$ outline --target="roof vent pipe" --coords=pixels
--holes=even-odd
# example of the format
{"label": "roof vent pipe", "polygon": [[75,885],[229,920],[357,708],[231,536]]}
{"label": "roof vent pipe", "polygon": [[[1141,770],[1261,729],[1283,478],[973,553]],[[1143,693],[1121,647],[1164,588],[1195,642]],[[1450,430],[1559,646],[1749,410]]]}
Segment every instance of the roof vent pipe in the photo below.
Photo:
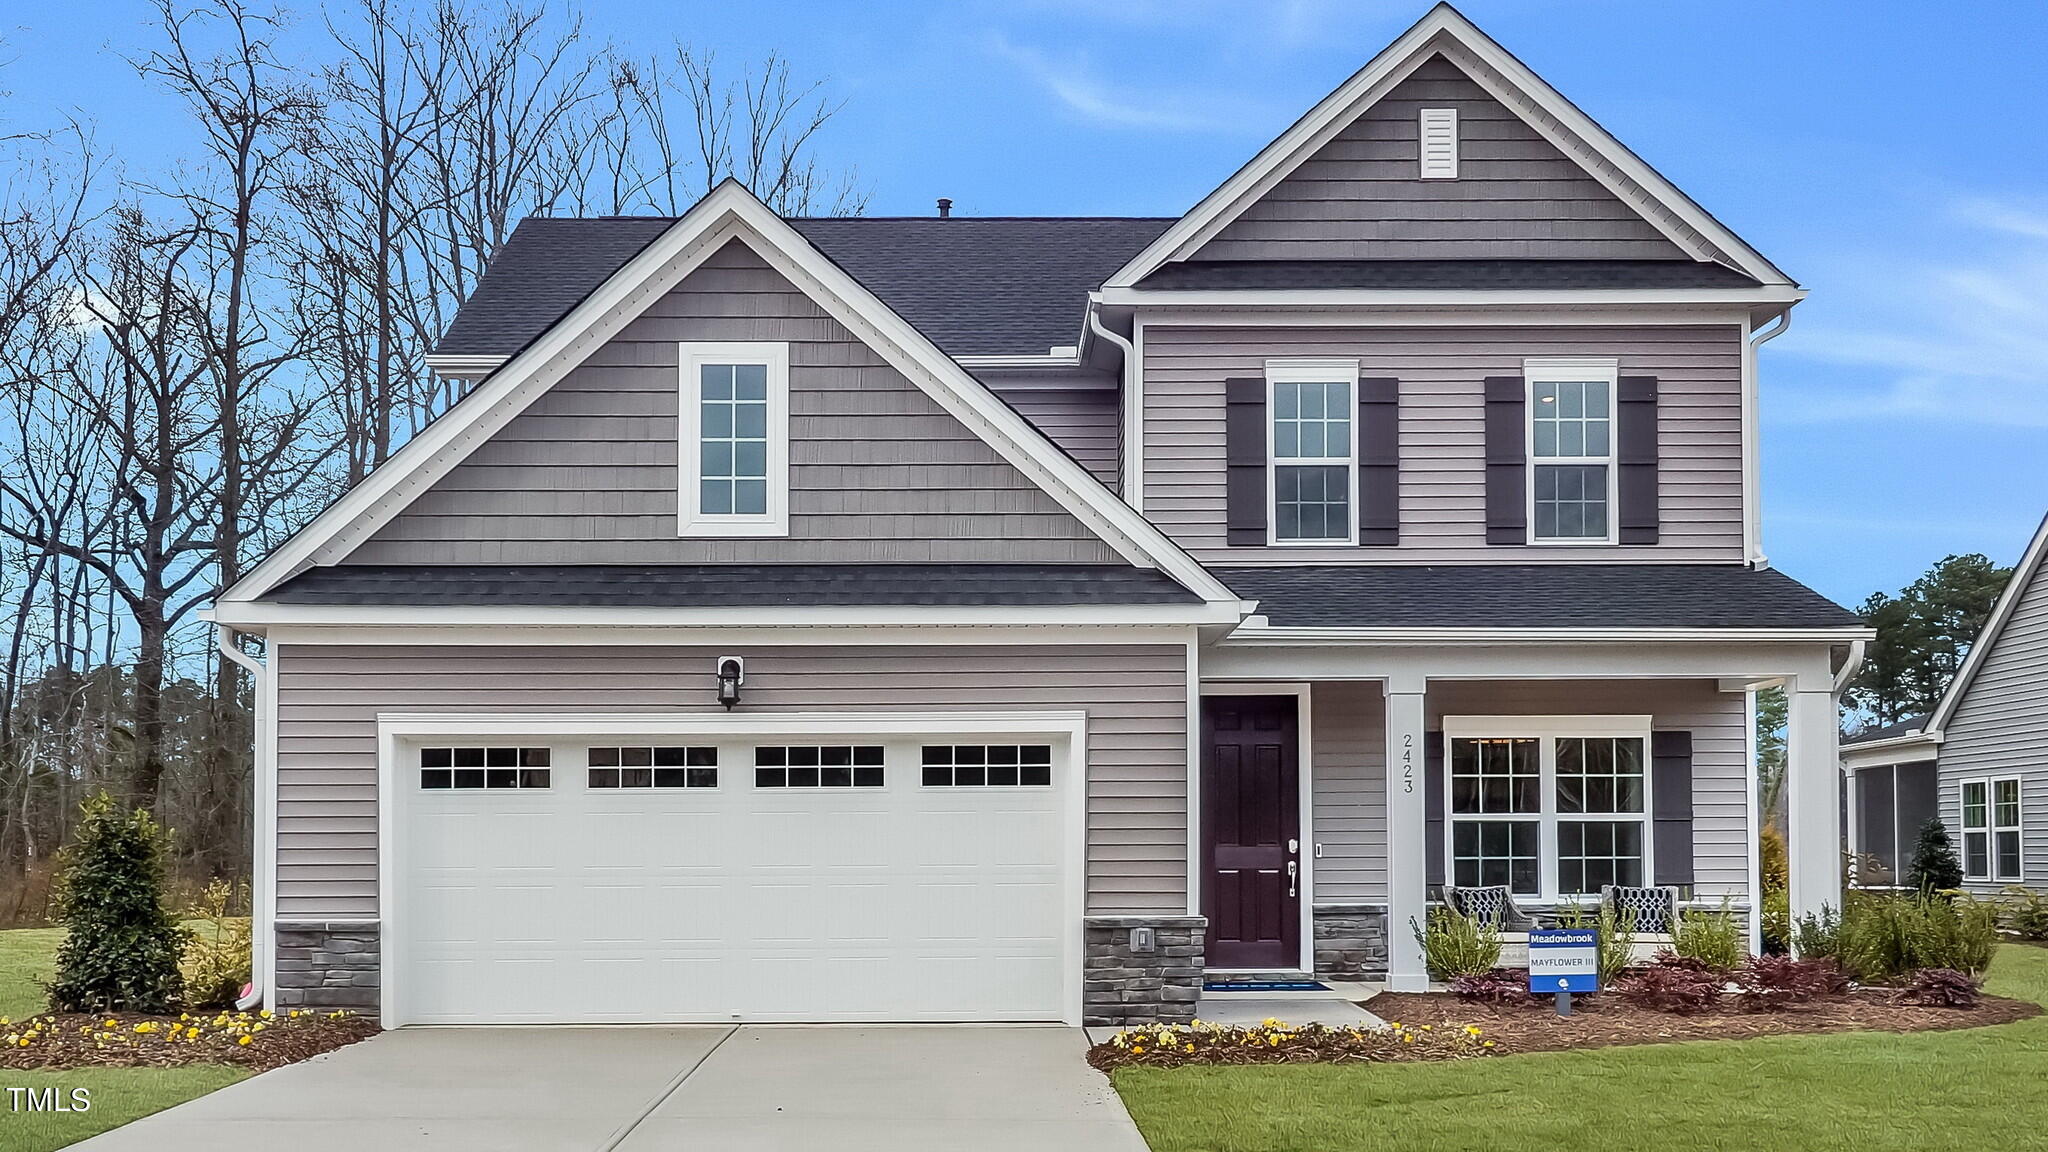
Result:
{"label": "roof vent pipe", "polygon": [[950,218],[953,202],[950,198],[941,197],[937,199],[937,214],[939,218]]}

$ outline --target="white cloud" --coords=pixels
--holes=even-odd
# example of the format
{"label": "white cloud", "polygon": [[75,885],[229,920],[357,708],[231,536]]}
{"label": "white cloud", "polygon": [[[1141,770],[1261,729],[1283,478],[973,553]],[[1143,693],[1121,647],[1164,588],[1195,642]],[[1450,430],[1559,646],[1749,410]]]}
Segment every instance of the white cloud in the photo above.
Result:
{"label": "white cloud", "polygon": [[1079,55],[1057,60],[1040,51],[998,38],[992,46],[996,54],[1013,63],[1031,80],[1071,112],[1087,120],[1107,126],[1171,131],[1235,133],[1256,130],[1270,119],[1251,104],[1192,89],[1145,88],[1114,84],[1104,79],[1092,63]]}
{"label": "white cloud", "polygon": [[1829,295],[1840,292],[1858,320],[1805,326],[1796,323],[1776,352],[1820,362],[1873,369],[1868,386],[1826,389],[1805,386],[1777,391],[1774,412],[1804,422],[1913,419],[1950,423],[2048,427],[2048,213],[2023,204],[1970,198],[1954,205],[1954,217],[1965,229],[1947,248],[1965,254],[1954,260],[1859,269],[1853,275],[1839,274]]}

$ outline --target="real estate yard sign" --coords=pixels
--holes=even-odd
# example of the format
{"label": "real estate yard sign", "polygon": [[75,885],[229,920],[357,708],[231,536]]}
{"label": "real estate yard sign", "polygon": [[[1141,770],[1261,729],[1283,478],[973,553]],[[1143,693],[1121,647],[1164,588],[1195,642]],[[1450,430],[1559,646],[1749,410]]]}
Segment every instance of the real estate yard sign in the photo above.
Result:
{"label": "real estate yard sign", "polygon": [[1592,993],[1598,991],[1598,939],[1596,930],[1589,928],[1536,929],[1529,932],[1529,987],[1532,994],[1554,994],[1557,998],[1557,1009],[1560,1015],[1570,1015],[1570,996],[1574,993]]}

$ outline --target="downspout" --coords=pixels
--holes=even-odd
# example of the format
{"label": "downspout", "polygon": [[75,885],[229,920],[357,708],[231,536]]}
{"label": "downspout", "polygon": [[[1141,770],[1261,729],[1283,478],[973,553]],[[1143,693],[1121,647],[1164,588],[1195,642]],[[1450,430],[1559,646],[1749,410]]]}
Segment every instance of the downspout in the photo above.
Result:
{"label": "downspout", "polygon": [[1136,351],[1132,341],[1104,325],[1098,308],[1091,303],[1087,315],[1089,330],[1120,348],[1123,413],[1120,428],[1120,495],[1133,510],[1143,511],[1142,482],[1139,474],[1141,461],[1138,445],[1142,437],[1142,401]]}
{"label": "downspout", "polygon": [[1838,697],[1857,674],[1865,659],[1868,641],[1856,640],[1851,643],[1849,653],[1842,668],[1836,673],[1833,683],[1833,692]]}
{"label": "downspout", "polygon": [[218,650],[250,674],[255,698],[253,734],[254,760],[253,833],[254,857],[252,872],[251,978],[248,992],[236,1000],[236,1009],[245,1011],[268,1001],[275,923],[275,835],[273,787],[274,765],[272,730],[274,716],[273,686],[267,665],[242,652],[235,642],[235,633],[227,625],[216,625]]}
{"label": "downspout", "polygon": [[1768,558],[1763,554],[1761,536],[1760,409],[1760,385],[1757,354],[1762,345],[1783,334],[1790,326],[1790,307],[1778,314],[1775,325],[1752,333],[1745,347],[1743,414],[1742,418],[1745,490],[1749,506],[1744,527],[1747,561],[1752,568],[1761,569],[1769,567]]}

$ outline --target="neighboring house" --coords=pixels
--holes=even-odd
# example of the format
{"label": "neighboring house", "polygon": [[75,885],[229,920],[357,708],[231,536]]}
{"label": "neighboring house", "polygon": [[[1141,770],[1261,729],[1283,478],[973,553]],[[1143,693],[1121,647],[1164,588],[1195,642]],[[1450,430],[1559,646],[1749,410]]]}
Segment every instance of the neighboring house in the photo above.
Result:
{"label": "neighboring house", "polygon": [[2048,885],[2048,763],[2041,755],[2042,738],[2048,731],[2048,577],[2042,560],[2048,552],[2048,521],[2044,519],[1956,676],[1931,714],[1860,734],[1842,742],[1843,764],[1850,777],[1849,850],[1871,854],[1897,870],[1909,866],[1917,832],[1929,817],[1938,816],[1945,824],[1964,869],[1964,888],[1986,894],[2017,884]]}
{"label": "neighboring house", "polygon": [[1181,219],[782,219],[730,182],[678,218],[525,221],[438,346],[436,369],[477,383],[464,399],[219,599],[222,630],[261,636],[257,978],[274,1004],[378,1004],[386,1023],[668,1020],[1185,1020],[1212,969],[1427,981],[1412,931],[1444,883],[1510,885],[1532,909],[1592,898],[1604,883],[1676,885],[1688,901],[1754,910],[1757,874],[1751,692],[1787,685],[1793,908],[1814,911],[1840,891],[1835,694],[1866,628],[1765,562],[1758,537],[1756,353],[1803,290],[1449,6],[1439,6]]}

